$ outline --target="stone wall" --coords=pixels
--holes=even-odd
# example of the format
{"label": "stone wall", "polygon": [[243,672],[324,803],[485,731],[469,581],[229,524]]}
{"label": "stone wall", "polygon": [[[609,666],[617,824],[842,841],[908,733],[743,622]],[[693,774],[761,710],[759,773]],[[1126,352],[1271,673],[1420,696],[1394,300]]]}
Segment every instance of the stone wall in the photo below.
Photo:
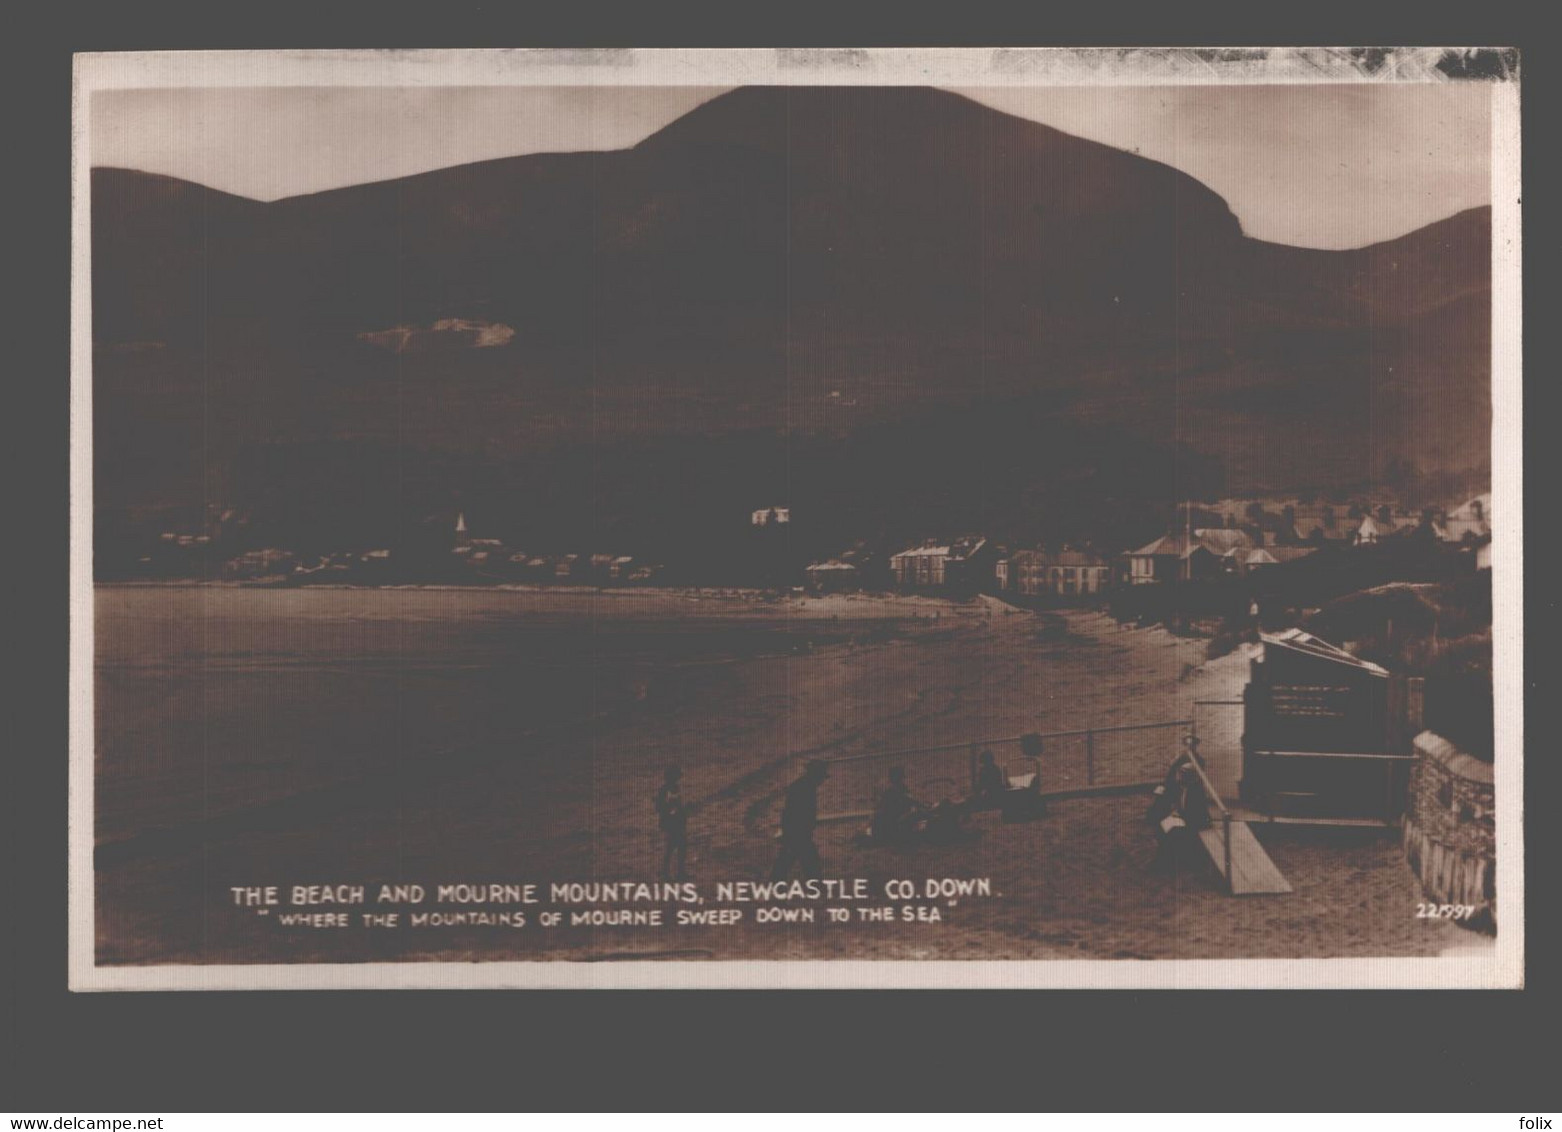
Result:
{"label": "stone wall", "polygon": [[1403,834],[1405,852],[1429,902],[1475,906],[1474,925],[1494,928],[1496,917],[1495,867],[1495,807],[1492,766],[1466,754],[1432,731],[1423,731],[1412,741],[1416,757],[1410,777]]}

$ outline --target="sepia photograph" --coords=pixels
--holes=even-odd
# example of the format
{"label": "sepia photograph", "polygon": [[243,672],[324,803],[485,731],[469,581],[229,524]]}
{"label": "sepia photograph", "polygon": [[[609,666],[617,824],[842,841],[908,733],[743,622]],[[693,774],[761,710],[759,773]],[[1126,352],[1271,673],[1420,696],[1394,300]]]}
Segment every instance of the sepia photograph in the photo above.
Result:
{"label": "sepia photograph", "polygon": [[73,120],[71,987],[76,990],[580,987],[1521,987],[1524,981],[1518,53],[1496,48],[964,49],[160,52],[78,55]]}

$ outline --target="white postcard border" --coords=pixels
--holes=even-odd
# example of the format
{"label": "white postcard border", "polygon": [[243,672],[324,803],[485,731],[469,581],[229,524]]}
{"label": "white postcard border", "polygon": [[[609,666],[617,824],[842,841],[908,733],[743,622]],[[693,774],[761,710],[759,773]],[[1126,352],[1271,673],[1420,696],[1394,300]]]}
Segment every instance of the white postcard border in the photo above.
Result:
{"label": "white postcard border", "polygon": [[91,261],[90,248],[90,94],[96,90],[170,87],[322,86],[858,85],[1031,86],[1453,82],[1438,66],[1445,48],[1402,48],[1382,53],[1322,48],[962,48],[958,49],[255,51],[78,54],[73,87],[70,602],[69,986],[74,991],[187,990],[631,988],[787,989],[830,988],[1370,989],[1519,988],[1524,980],[1522,460],[1519,89],[1515,73],[1493,82],[1493,493],[1503,499],[1494,516],[1494,646],[1498,890],[1503,894],[1503,928],[1494,942],[1473,936],[1459,954],[1430,958],[1266,960],[786,961],[522,962],[98,966],[95,959]]}

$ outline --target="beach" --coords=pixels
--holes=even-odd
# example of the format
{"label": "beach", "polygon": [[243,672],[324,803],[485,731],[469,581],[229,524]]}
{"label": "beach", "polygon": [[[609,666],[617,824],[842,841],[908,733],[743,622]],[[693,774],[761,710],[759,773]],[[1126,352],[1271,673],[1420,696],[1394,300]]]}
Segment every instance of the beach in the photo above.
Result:
{"label": "beach", "polygon": [[[727,592],[508,588],[295,589],[103,586],[97,588],[97,934],[101,964],[690,957],[722,959],[1163,959],[1436,955],[1471,939],[1449,923],[1416,919],[1417,890],[1392,833],[1263,832],[1264,844],[1295,890],[1287,896],[1228,897],[1205,860],[1158,861],[1142,795],[1055,801],[1040,820],[1012,824],[978,813],[957,843],[889,848],[860,845],[861,819],[889,766],[904,765],[912,790],[927,802],[964,793],[971,742],[1195,719],[1204,744],[1237,742],[1238,711],[1194,704],[1239,696],[1247,661],[1241,652],[1204,663],[1204,642],[1155,629],[1129,629],[1086,609],[1034,615],[989,599],[838,595],[818,598]],[[234,904],[235,887],[462,883],[655,882],[661,846],[652,800],[668,766],[681,767],[689,817],[691,880],[702,888],[768,877],[783,791],[808,758],[841,759],[820,794],[819,846],[827,877],[860,878],[877,894],[893,878],[983,878],[985,895],[915,902],[938,910],[938,920],[755,923],[756,905],[735,923],[677,923],[678,905],[663,902],[664,923],[584,923],[543,932],[476,922],[382,932],[290,928]],[[1049,741],[1039,763],[1047,789],[1158,778],[1180,749],[1180,726],[1100,735],[1086,762],[1079,738]]]}

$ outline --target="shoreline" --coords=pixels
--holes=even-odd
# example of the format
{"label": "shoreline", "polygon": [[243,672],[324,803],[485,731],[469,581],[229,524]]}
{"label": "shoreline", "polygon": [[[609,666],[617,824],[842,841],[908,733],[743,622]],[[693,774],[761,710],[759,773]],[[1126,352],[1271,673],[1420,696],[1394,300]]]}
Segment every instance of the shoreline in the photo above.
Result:
{"label": "shoreline", "polygon": [[968,605],[978,601],[977,597],[959,599],[930,594],[867,591],[819,595],[741,586],[610,586],[521,583],[352,583],[348,582],[283,584],[246,580],[167,579],[93,581],[93,589],[196,589],[298,591],[393,591],[553,593],[569,595],[631,596],[638,595],[746,598],[761,601],[778,601],[835,597],[862,601],[909,599]]}
{"label": "shoreline", "polygon": [[237,595],[256,595],[256,600],[276,604],[279,614],[291,604],[301,612],[336,595],[342,603],[408,600],[446,601],[452,614],[479,611],[486,602],[491,610],[554,616],[619,616],[634,619],[820,620],[825,621],[882,620],[973,622],[996,617],[1038,620],[1055,615],[1094,612],[1082,609],[1031,611],[987,594],[961,598],[922,593],[861,593],[806,594],[735,587],[602,587],[522,584],[480,585],[375,585],[329,584],[286,587],[210,581],[94,583],[94,591],[101,599],[137,603],[161,594],[169,600],[202,601],[198,595],[227,595],[236,612],[249,607]]}

